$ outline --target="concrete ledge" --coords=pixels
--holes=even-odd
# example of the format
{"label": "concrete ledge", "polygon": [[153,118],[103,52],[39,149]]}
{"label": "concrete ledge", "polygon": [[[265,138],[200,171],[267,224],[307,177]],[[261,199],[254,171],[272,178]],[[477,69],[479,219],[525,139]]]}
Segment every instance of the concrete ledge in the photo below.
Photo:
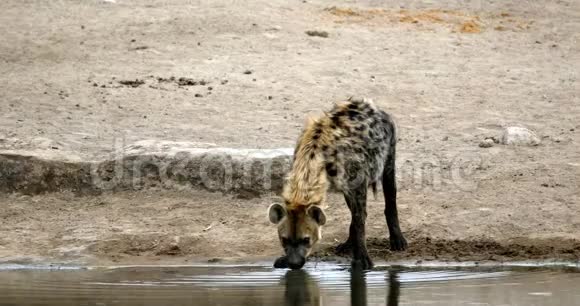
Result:
{"label": "concrete ledge", "polygon": [[68,191],[81,195],[89,195],[126,190],[140,190],[148,188],[181,189],[198,188],[236,194],[242,197],[253,197],[270,192],[279,193],[282,188],[285,174],[289,172],[293,149],[287,148],[262,150],[258,149],[200,148],[198,144],[144,141],[127,146],[108,157],[96,160],[86,160],[73,154],[60,153],[56,154],[51,151],[0,151],[0,192],[7,193],[17,192],[27,194],[35,194]]}

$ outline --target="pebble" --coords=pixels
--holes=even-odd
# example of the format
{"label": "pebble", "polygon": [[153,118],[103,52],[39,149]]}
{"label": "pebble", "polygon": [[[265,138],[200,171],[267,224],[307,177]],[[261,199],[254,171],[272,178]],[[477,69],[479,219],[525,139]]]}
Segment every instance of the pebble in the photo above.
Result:
{"label": "pebble", "polygon": [[487,138],[486,138],[479,143],[479,147],[484,148],[489,148],[494,146],[494,142],[493,139]]}

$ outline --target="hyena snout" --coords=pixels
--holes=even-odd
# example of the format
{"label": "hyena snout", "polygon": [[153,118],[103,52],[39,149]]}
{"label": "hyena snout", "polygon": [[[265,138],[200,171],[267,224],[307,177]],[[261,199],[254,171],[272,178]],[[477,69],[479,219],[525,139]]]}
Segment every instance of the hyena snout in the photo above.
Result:
{"label": "hyena snout", "polygon": [[306,257],[300,253],[302,253],[303,252],[293,250],[287,253],[287,257],[288,267],[293,270],[297,270],[302,268],[305,265],[306,261]]}

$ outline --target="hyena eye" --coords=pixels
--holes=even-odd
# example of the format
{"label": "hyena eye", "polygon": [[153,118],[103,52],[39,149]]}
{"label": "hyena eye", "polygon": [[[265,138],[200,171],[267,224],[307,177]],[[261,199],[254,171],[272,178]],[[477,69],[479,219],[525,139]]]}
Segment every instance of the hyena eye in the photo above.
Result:
{"label": "hyena eye", "polygon": [[289,239],[285,237],[283,237],[282,240],[282,244],[285,245],[289,244],[290,243],[290,239]]}
{"label": "hyena eye", "polygon": [[306,237],[302,239],[302,243],[308,245],[310,244],[310,238],[308,237]]}

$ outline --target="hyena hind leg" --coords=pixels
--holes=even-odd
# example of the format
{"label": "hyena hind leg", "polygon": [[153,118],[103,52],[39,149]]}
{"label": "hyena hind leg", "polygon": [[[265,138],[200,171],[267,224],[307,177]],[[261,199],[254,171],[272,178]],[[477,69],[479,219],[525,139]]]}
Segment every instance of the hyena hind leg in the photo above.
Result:
{"label": "hyena hind leg", "polygon": [[382,183],[385,202],[385,208],[384,213],[388,227],[389,233],[390,249],[393,251],[401,251],[407,249],[407,242],[402,233],[399,224],[398,214],[396,200],[397,202],[397,188],[396,184],[395,161],[394,154],[388,158],[382,177]]}

